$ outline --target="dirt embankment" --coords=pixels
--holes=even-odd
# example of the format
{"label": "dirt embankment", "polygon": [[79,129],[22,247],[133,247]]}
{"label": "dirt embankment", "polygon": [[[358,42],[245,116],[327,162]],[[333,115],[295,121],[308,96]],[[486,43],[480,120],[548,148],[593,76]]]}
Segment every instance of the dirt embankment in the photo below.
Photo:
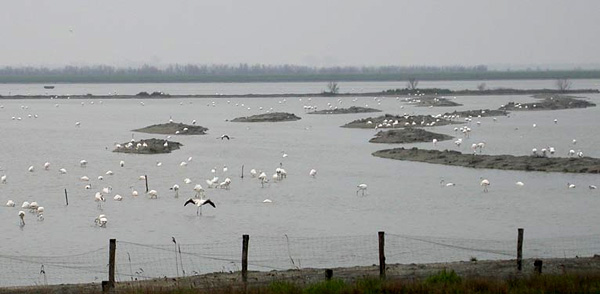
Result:
{"label": "dirt embankment", "polygon": [[523,156],[501,155],[463,154],[459,152],[446,150],[442,151],[434,150],[427,150],[415,148],[408,149],[402,148],[396,148],[373,152],[374,156],[399,160],[415,161],[422,162],[476,168],[480,168],[512,170],[576,173],[600,173],[600,159],[588,157],[571,157],[567,158],[538,156]]}
{"label": "dirt embankment", "polygon": [[415,127],[438,126],[454,124],[454,122],[441,118],[435,117],[428,115],[402,115],[404,116],[397,115],[385,114],[385,115],[373,118],[371,117],[353,121],[342,126],[348,128],[366,128],[370,129],[375,127],[382,128],[397,128],[410,126]]}
{"label": "dirt embankment", "polygon": [[453,138],[453,137],[443,134],[435,133],[427,131],[422,129],[416,128],[405,128],[401,129],[396,129],[384,131],[380,131],[376,134],[374,138],[370,139],[369,142],[374,143],[407,143],[428,142],[432,142],[434,139],[438,141],[449,140]]}
{"label": "dirt embankment", "polygon": [[272,122],[293,121],[300,120],[301,118],[292,113],[275,112],[271,113],[268,113],[250,116],[248,117],[238,117],[230,121],[234,122]]}
{"label": "dirt embankment", "polygon": [[413,98],[406,98],[407,103],[415,104],[419,107],[447,107],[462,106],[462,104],[458,103],[457,103],[446,98],[433,97],[429,96],[421,96],[423,97]]}
{"label": "dirt embankment", "polygon": [[[456,272],[458,276],[468,278],[480,278],[501,279],[525,277],[535,274],[534,269],[534,259],[524,259],[522,271],[517,270],[516,260],[467,261],[457,262],[422,264],[386,264],[386,275],[387,279],[403,281],[421,281],[444,270]],[[142,293],[161,293],[165,291],[179,289],[196,289],[205,291],[242,288],[243,285],[240,272],[232,273],[215,273],[199,275],[183,278],[164,278],[151,280],[130,282],[117,282],[115,290]],[[297,270],[262,272],[248,272],[248,286],[263,286],[275,281],[287,281],[307,285],[325,280],[324,269],[303,269]],[[599,273],[600,269],[600,256],[562,259],[543,259],[542,274],[555,274]],[[101,283],[91,283],[89,284],[71,284],[43,286],[0,288],[0,294],[61,293],[101,293]],[[352,282],[359,279],[379,277],[379,267],[374,265],[342,268],[333,268],[333,277],[341,279],[347,282]]]}
{"label": "dirt embankment", "polygon": [[576,99],[581,97],[579,97],[560,95],[536,95],[533,97],[544,99],[539,102],[529,103],[521,103],[511,102],[499,108],[499,110],[512,111],[537,110],[555,110],[577,108],[582,108],[593,107],[597,105],[586,100],[580,99]]}
{"label": "dirt embankment", "polygon": [[308,114],[341,114],[360,113],[364,113],[381,112],[381,110],[365,107],[361,107],[351,106],[353,107],[345,108],[338,108],[323,110],[308,112]]}
{"label": "dirt embankment", "polygon": [[488,117],[505,116],[509,113],[505,110],[496,110],[484,109],[480,109],[478,110],[474,110],[458,111],[448,112],[443,115],[444,117],[449,116],[449,117],[453,116],[462,117]]}
{"label": "dirt embankment", "polygon": [[162,139],[151,138],[153,139],[147,139],[136,141],[132,141],[116,145],[116,147],[112,152],[130,153],[137,154],[152,154],[169,153],[174,150],[180,149],[181,146],[184,146],[181,143],[173,141],[169,141]]}
{"label": "dirt embankment", "polygon": [[200,126],[183,124],[184,123],[178,123],[171,122],[163,124],[157,124],[138,129],[132,131],[147,133],[155,134],[176,135],[205,135],[208,128]]}

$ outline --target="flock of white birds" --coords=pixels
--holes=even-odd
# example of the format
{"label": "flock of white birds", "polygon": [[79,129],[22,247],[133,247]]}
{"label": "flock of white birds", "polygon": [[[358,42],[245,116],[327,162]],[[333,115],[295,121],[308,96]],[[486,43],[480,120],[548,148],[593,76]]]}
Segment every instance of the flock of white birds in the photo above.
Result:
{"label": "flock of white birds", "polygon": [[[283,166],[277,167],[270,178],[266,171],[251,169],[249,173],[252,178],[256,178],[262,187],[271,181],[280,182],[287,178],[287,173]],[[26,210],[35,216],[38,221],[44,221],[44,207],[39,205],[36,201],[24,201],[21,205],[22,210],[18,211],[21,227],[25,225]],[[201,207],[207,204],[216,207],[215,203],[206,197],[205,190],[201,184],[195,184],[193,189],[195,193],[194,197],[187,200],[184,205],[193,204],[198,208],[197,214],[201,214]],[[207,189],[230,189],[233,181],[229,176],[222,180],[217,175],[217,168],[211,168],[213,177],[205,181]],[[120,194],[112,194],[112,186],[106,186],[93,194],[99,210],[102,210],[103,204],[110,195],[114,201],[121,201],[125,198]],[[464,119],[464,125],[453,129],[457,133],[461,132],[465,139],[470,137],[471,131],[470,123],[474,120],[482,116],[462,118],[458,116],[447,117],[440,114],[431,116],[439,121],[440,118],[452,120]],[[531,152],[531,156],[551,156],[556,153],[556,149],[550,145],[541,149],[533,148]],[[397,121],[390,121],[375,125],[370,121],[366,122],[376,130],[380,128],[401,128]],[[105,228],[108,222],[108,217],[104,214],[100,214],[94,219],[95,225]],[[482,153],[486,146],[486,142],[472,143],[471,148],[474,154]],[[79,180],[85,183],[84,189],[92,191],[93,187],[89,182],[91,178],[86,175],[80,175]],[[356,195],[366,196],[367,184],[361,183],[356,186]],[[488,192],[491,183],[489,179],[480,178],[480,185],[484,192]],[[573,148],[568,151],[567,156],[583,157],[583,151]],[[104,180],[104,176],[112,176],[116,173],[109,169],[102,175],[95,177],[100,184]],[[145,193],[149,199],[156,199],[160,196],[156,190],[150,190]],[[302,108],[306,111],[317,111],[317,105],[304,104]],[[396,100],[415,104],[420,100],[413,98],[402,99],[396,96]],[[180,186],[176,184],[169,188],[174,192],[174,197],[179,197]],[[51,162],[46,162],[40,165],[44,172],[49,172],[51,168]],[[9,185],[8,175],[4,174],[0,178],[0,184]],[[88,165],[88,161],[83,159],[78,162],[82,172]],[[192,156],[185,161],[180,162],[180,167],[185,168],[192,160]],[[307,174],[314,179],[317,174],[317,169],[312,169]],[[447,187],[453,187],[455,183],[446,183],[443,179],[440,186]],[[137,197],[141,194],[131,187],[131,197]],[[6,207],[15,207],[16,203],[12,200],[7,200]],[[459,148],[463,142],[463,138],[459,138],[453,142]],[[61,174],[68,174],[67,168],[61,167],[57,170]],[[336,104],[328,103],[326,108],[331,109],[339,108]],[[36,167],[32,165],[27,168],[28,172],[36,172]],[[381,97],[373,97],[374,103],[381,104]],[[121,168],[126,168],[125,161],[120,161],[118,165]],[[225,164],[222,169],[222,174],[226,175],[228,168]],[[183,182],[191,185],[193,181],[186,177]],[[262,107],[258,107],[260,111],[271,112],[273,108],[266,110]],[[38,114],[29,114],[28,118],[38,118]],[[567,187],[571,189],[577,187],[571,183],[567,183]],[[515,185],[520,186],[526,185],[521,181],[517,181]],[[216,107],[215,101],[206,105],[210,107]],[[23,120],[18,116],[12,116],[12,120]],[[78,121],[74,123],[77,128],[81,127],[81,122]],[[146,180],[146,175],[140,175],[139,180]],[[263,203],[272,203],[271,199],[264,199]],[[246,107],[243,103],[236,103],[235,106]],[[289,155],[282,151],[281,157],[285,158]],[[279,104],[287,102],[285,98],[278,101]],[[596,189],[595,185],[588,185],[589,189]],[[571,143],[575,147],[577,140],[573,139]],[[163,166],[161,162],[156,162],[157,167]],[[341,105],[343,100],[341,98],[336,101]],[[225,134],[218,138],[230,138]],[[21,106],[22,109],[27,110],[29,106]],[[432,144],[436,145],[438,141],[433,139]],[[351,102],[357,102],[358,98],[353,98]],[[309,98],[306,100],[310,103],[313,99]],[[554,119],[554,124],[558,123],[558,119]],[[476,121],[477,125],[481,125],[481,121]],[[145,106],[144,102],[140,102],[141,106]],[[137,146],[142,149],[147,146]],[[59,103],[54,105],[59,108]],[[538,124],[533,124],[534,129]],[[197,122],[193,119],[192,124]],[[495,123],[496,118],[492,118]],[[428,126],[433,126],[433,122]]]}

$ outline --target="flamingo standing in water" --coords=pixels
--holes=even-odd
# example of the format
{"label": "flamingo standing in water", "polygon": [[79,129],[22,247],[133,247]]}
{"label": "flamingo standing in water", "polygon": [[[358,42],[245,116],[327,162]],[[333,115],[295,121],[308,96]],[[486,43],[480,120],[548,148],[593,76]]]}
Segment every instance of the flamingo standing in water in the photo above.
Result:
{"label": "flamingo standing in water", "polygon": [[362,196],[365,196],[365,192],[368,186],[366,184],[362,183],[357,186],[358,188],[357,193],[356,191],[357,196],[359,192],[362,191]]}
{"label": "flamingo standing in water", "polygon": [[197,215],[201,215],[202,213],[202,206],[207,204],[213,206],[211,207],[216,208],[216,205],[209,199],[203,199],[202,197],[200,198],[191,198],[187,200],[184,204],[184,206],[187,206],[189,204],[193,204],[197,206]]}

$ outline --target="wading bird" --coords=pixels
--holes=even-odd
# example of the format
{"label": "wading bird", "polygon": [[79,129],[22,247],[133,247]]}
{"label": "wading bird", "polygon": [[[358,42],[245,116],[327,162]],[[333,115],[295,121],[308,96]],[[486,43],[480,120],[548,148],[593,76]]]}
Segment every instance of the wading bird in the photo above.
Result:
{"label": "wading bird", "polygon": [[190,198],[184,203],[184,207],[185,206],[189,204],[193,204],[197,206],[197,215],[201,215],[202,213],[202,206],[208,204],[212,206],[214,208],[216,208],[216,206],[210,199],[206,199],[200,198],[199,199],[195,198]]}
{"label": "wading bird", "polygon": [[487,179],[480,178],[481,180],[480,184],[483,188],[483,192],[488,192],[488,186],[490,185],[490,181]]}
{"label": "wading bird", "polygon": [[362,191],[362,196],[365,196],[365,192],[368,186],[366,184],[362,183],[357,186],[358,189],[356,193],[358,195],[359,192]]}

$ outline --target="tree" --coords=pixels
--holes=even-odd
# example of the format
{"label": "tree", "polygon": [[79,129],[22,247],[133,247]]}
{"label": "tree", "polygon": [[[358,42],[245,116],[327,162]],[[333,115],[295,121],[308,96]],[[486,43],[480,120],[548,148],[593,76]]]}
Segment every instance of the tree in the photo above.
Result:
{"label": "tree", "polygon": [[566,91],[567,90],[571,87],[572,83],[569,79],[563,78],[561,79],[557,79],[555,83],[558,89],[562,92]]}
{"label": "tree", "polygon": [[407,88],[411,90],[416,90],[417,86],[419,82],[416,78],[409,78],[407,84]]}
{"label": "tree", "polygon": [[477,85],[477,89],[480,91],[484,91],[486,88],[486,83],[481,83]]}
{"label": "tree", "polygon": [[327,84],[327,86],[328,92],[326,93],[333,94],[337,94],[339,91],[339,87],[337,82],[332,81]]}

